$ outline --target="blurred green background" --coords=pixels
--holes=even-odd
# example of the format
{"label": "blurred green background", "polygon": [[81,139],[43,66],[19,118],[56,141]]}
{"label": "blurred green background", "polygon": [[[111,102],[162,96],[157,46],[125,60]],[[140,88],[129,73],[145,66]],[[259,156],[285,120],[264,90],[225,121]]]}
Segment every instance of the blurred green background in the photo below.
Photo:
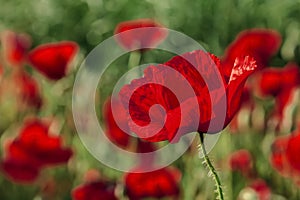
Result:
{"label": "blurred green background", "polygon": [[[86,55],[98,44],[105,39],[113,35],[114,29],[119,22],[141,18],[153,18],[168,28],[182,32],[201,43],[207,50],[219,56],[223,55],[224,51],[240,31],[251,28],[269,28],[274,29],[281,33],[283,40],[281,49],[270,63],[275,66],[282,66],[289,61],[294,60],[300,63],[300,0],[218,0],[200,0],[196,1],[180,0],[90,0],[83,1],[75,0],[33,0],[29,1],[17,0],[0,0],[0,31],[8,29],[18,32],[24,32],[32,36],[33,46],[49,42],[65,40],[72,40],[79,44],[81,51],[81,55]],[[240,175],[223,170],[224,164],[218,165],[218,161],[222,162],[230,152],[240,148],[247,148],[255,155],[256,167],[259,175],[268,183],[275,193],[284,196],[288,199],[297,199],[297,190],[290,180],[285,180],[272,170],[268,160],[269,150],[274,135],[255,134],[253,130],[247,129],[243,135],[232,135],[224,132],[215,148],[211,153],[211,157],[215,160],[224,182],[226,199],[236,199],[239,192],[246,184]],[[184,199],[194,199],[198,194],[198,199],[213,199],[213,193],[214,187],[212,181],[207,177],[207,173],[197,156],[192,157],[185,155],[174,164],[183,171],[183,179],[182,184],[184,192]],[[0,189],[0,199],[32,199],[37,192],[37,188],[18,186],[9,183],[1,178]],[[121,173],[106,168],[93,159],[80,143],[79,139],[75,137],[73,143],[76,147],[77,159],[83,170],[91,167],[100,168],[113,179],[118,179]],[[54,176],[56,180],[68,181],[67,191],[58,199],[70,199],[69,190],[75,185],[74,180],[77,175],[66,172],[66,167],[57,169]],[[126,69],[116,68],[110,72],[116,76],[107,76],[105,83],[110,86],[104,92],[105,96],[109,95],[113,85]],[[161,56],[159,51],[154,51],[145,56],[143,62],[162,62],[167,60]],[[127,58],[119,58],[123,63]]]}
{"label": "blurred green background", "polygon": [[[120,22],[140,18],[154,18],[163,24],[167,27],[184,33],[205,45],[206,49],[217,55],[222,55],[225,48],[235,37],[242,30],[255,27],[268,28],[276,29],[282,34],[285,41],[289,40],[296,41],[293,37],[297,37],[299,45],[300,7],[300,0],[289,0],[285,1],[277,0],[226,0],[222,1],[214,0],[193,1],[183,0],[178,1],[172,0],[102,0],[94,0],[80,1],[66,0],[62,1],[58,0],[33,0],[29,1],[15,0],[8,1],[0,0],[0,30],[9,28],[18,31],[27,33],[31,35],[35,44],[61,40],[72,40],[77,41],[84,52],[88,52],[95,46],[106,38],[112,35],[115,26]],[[290,58],[292,55],[286,55]]]}

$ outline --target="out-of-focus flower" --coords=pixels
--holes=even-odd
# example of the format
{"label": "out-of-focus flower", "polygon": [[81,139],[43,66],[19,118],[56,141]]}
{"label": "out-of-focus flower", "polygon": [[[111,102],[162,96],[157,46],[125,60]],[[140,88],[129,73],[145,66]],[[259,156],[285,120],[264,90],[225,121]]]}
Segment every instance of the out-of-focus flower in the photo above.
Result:
{"label": "out-of-focus flower", "polygon": [[81,185],[75,188],[72,192],[72,196],[73,200],[97,200],[101,199],[110,200],[117,200],[117,199],[114,193],[115,187],[113,184],[109,184],[101,181],[96,181],[98,182],[92,182]]}
{"label": "out-of-focus flower", "polygon": [[24,71],[18,69],[13,71],[7,76],[3,77],[0,87],[1,99],[2,102],[7,101],[7,99],[9,99],[11,104],[11,110],[17,109],[20,112],[29,108],[29,109],[33,108],[40,109],[42,105],[43,101],[38,83],[33,77]]}
{"label": "out-of-focus flower", "polygon": [[254,189],[254,191],[255,191],[257,195],[259,200],[270,200],[271,198],[271,190],[264,180],[260,179],[258,179],[254,181],[250,184],[250,188]]}
{"label": "out-of-focus flower", "polygon": [[29,36],[25,34],[20,34],[10,31],[6,31],[2,33],[1,43],[2,41],[4,55],[5,57],[7,62],[12,65],[20,65],[24,62],[26,58],[27,52],[31,45],[31,40]]}
{"label": "out-of-focus flower", "polygon": [[27,105],[37,108],[40,108],[42,105],[42,100],[38,85],[35,79],[28,74],[22,71],[17,71],[19,72],[15,73],[13,77],[14,79],[15,89],[16,87],[18,91],[17,92],[19,95],[21,104],[22,103],[27,103]]}
{"label": "out-of-focus flower", "polygon": [[[159,29],[148,29],[138,30],[138,28],[155,27],[159,28],[163,28],[164,27],[151,19],[137,19],[139,20],[125,21],[118,24],[115,30],[115,34],[122,33],[121,35],[115,35],[115,37],[118,43],[123,47],[128,50],[134,50],[135,48],[146,47],[155,47],[165,39],[167,35],[167,30]],[[137,31],[133,31],[127,32],[125,31],[132,30],[137,28]],[[145,51],[145,48],[141,49]]]}
{"label": "out-of-focus flower", "polygon": [[37,47],[28,53],[28,57],[29,63],[37,70],[42,74],[48,78],[53,80],[57,80],[63,78],[67,73],[69,64],[72,60],[78,51],[78,47],[76,43],[68,41],[63,41],[63,42],[44,44]]}
{"label": "out-of-focus flower", "polygon": [[[207,132],[210,123],[214,120],[219,123],[218,127],[210,131],[214,133],[219,131],[226,127],[240,107],[242,93],[244,85],[247,79],[255,70],[257,66],[255,61],[249,57],[237,58],[232,69],[230,78],[227,82],[223,73],[223,67],[217,57],[208,53],[198,50],[174,57],[163,65],[147,67],[144,72],[144,77],[135,80],[121,89],[120,94],[121,100],[125,106],[129,101],[128,111],[132,119],[129,123],[129,128],[140,137],[148,141],[155,142],[166,140],[175,142],[184,134],[196,131],[204,133]],[[225,122],[220,122],[218,114],[218,103],[222,102],[226,98],[227,106]],[[175,95],[170,89],[163,86],[168,84],[178,88],[181,93]],[[181,74],[181,76],[176,74],[170,75],[169,67],[173,68]],[[213,88],[209,91],[204,79],[211,81]],[[166,114],[163,113],[161,108],[153,109],[151,107],[156,104],[160,105],[165,109]],[[151,120],[152,127],[146,130],[142,127],[149,125]],[[189,87],[192,87],[194,94],[187,93]],[[196,122],[197,116],[197,110],[199,110],[200,116],[200,120]],[[176,95],[180,96],[183,102],[179,102]],[[150,115],[153,119],[150,120],[149,109],[154,113]],[[153,131],[162,126],[159,132]],[[220,92],[224,87],[226,94]],[[160,81],[160,84],[152,84],[156,81]],[[213,102],[211,102],[210,95],[213,95]],[[181,132],[177,133],[179,127]],[[195,67],[191,64],[195,63]]]}
{"label": "out-of-focus flower", "polygon": [[299,155],[300,149],[300,131],[298,130],[294,134],[293,133],[289,139],[288,144],[287,142],[287,147],[286,151],[287,159],[291,166],[296,172],[297,170],[298,175],[300,175],[300,159]]}
{"label": "out-of-focus flower", "polygon": [[48,129],[47,125],[39,120],[31,120],[33,121],[26,122],[18,137],[13,140],[8,146],[6,150],[6,156],[4,160],[0,164],[2,170],[8,177],[17,182],[33,182],[37,177],[39,172],[43,167],[52,166],[65,163],[69,160],[72,155],[72,149],[62,147],[62,142],[60,137],[56,136],[51,136]]}
{"label": "out-of-focus flower", "polygon": [[273,143],[272,148],[270,159],[272,165],[281,175],[292,179],[297,185],[299,184],[300,176],[299,152],[300,150],[300,139],[299,126],[298,129],[288,136],[282,137],[277,138]]}
{"label": "out-of-focus flower", "polygon": [[237,36],[236,40],[229,45],[222,60],[222,64],[224,67],[224,73],[227,78],[229,78],[232,70],[232,67],[235,61],[236,57],[245,56],[250,56],[254,58],[257,62],[258,67],[261,68],[267,66],[270,59],[278,50],[280,46],[281,42],[281,37],[279,33],[273,30],[263,29],[253,29],[251,30],[247,30],[242,32]]}
{"label": "out-of-focus flower", "polygon": [[287,146],[289,139],[289,137],[279,137],[273,142],[272,146],[272,150],[270,158],[270,160],[272,167],[276,169],[281,175],[285,176],[289,176],[290,171],[291,173],[291,168],[287,160],[286,155]]}
{"label": "out-of-focus flower", "polygon": [[132,170],[132,172],[125,174],[125,187],[126,193],[130,200],[137,200],[145,198],[155,198],[174,197],[178,197],[180,190],[179,185],[181,177],[180,171],[175,168],[164,168],[159,170],[143,173],[134,173],[135,170]]}
{"label": "out-of-focus flower", "polygon": [[251,155],[249,151],[245,149],[241,149],[232,153],[229,158],[229,162],[231,170],[241,172],[243,175],[247,176],[251,173],[253,165],[253,160]]}
{"label": "out-of-focus flower", "polygon": [[[126,112],[122,105],[116,101],[112,104],[116,107],[114,109],[118,111],[119,112],[114,115],[113,114],[112,107],[111,103],[112,99],[108,98],[105,103],[103,109],[104,120],[106,124],[107,128],[105,132],[105,133],[112,142],[117,145],[121,147],[126,147],[129,145],[130,139],[134,139],[133,137],[126,133],[129,133],[128,121],[127,119]],[[121,126],[124,130],[125,128],[124,132],[120,127]]]}
{"label": "out-of-focus flower", "polygon": [[[99,199],[108,200],[117,200],[117,198],[115,195],[115,184],[101,180],[100,179],[97,174],[97,177],[93,177],[92,179],[86,179],[84,184],[78,186],[72,190],[72,199],[75,200],[101,200]],[[92,173],[95,173],[94,169]]]}
{"label": "out-of-focus flower", "polygon": [[291,100],[292,95],[295,88],[299,87],[300,81],[300,74],[299,67],[293,63],[289,63],[283,68],[268,68],[264,70],[259,74],[258,79],[260,93],[264,96],[271,96],[275,97],[276,102],[274,114],[280,117],[278,118],[282,120],[284,110]]}
{"label": "out-of-focus flower", "polygon": [[13,181],[19,183],[30,183],[35,181],[39,175],[39,168],[31,164],[30,161],[23,160],[19,160],[14,158],[7,158],[0,163],[0,168],[2,172],[6,175]]}

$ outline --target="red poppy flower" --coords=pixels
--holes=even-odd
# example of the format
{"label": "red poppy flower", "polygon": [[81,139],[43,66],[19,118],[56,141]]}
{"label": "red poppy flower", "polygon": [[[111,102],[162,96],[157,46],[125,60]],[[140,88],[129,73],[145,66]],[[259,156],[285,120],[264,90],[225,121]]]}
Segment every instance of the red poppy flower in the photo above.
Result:
{"label": "red poppy flower", "polygon": [[258,67],[261,68],[267,66],[270,59],[278,50],[280,46],[281,42],[281,38],[280,34],[275,31],[271,30],[263,29],[253,29],[244,31],[239,34],[234,42],[230,44],[226,51],[223,60],[222,58],[222,63],[224,67],[224,73],[228,79],[231,73],[232,67],[236,57],[242,56],[250,56],[254,58],[257,62]]}
{"label": "red poppy flower", "polygon": [[18,90],[21,100],[21,102],[25,102],[30,106],[37,107],[35,108],[40,108],[42,104],[42,99],[40,94],[39,87],[35,79],[34,79],[29,75],[27,73],[23,72],[19,71],[21,72],[16,73],[14,77],[16,88],[18,88]]}
{"label": "red poppy flower", "polygon": [[[111,98],[108,98],[104,105],[103,110],[104,119],[107,127],[105,133],[111,141],[115,144],[120,146],[121,147],[126,147],[129,145],[130,139],[133,139],[133,137],[126,133],[129,133],[129,128],[127,122],[127,118],[125,109],[124,109],[122,104],[121,104],[116,101],[115,100],[113,104],[118,112],[115,116],[113,114],[111,102]],[[124,132],[119,126],[120,125],[124,130],[125,128]]]}
{"label": "red poppy flower", "polygon": [[115,185],[101,181],[96,181],[92,182],[89,182],[79,186],[72,190],[72,199],[75,200],[97,200],[101,199],[106,200],[117,200],[117,198],[114,193],[115,189]]}
{"label": "red poppy flower", "polygon": [[134,173],[134,169],[132,172],[125,175],[125,185],[126,193],[130,200],[137,200],[145,198],[157,198],[172,197],[177,197],[180,191],[179,184],[181,177],[181,172],[174,168],[164,168],[159,170],[150,172],[142,173]]}
{"label": "red poppy flower", "polygon": [[9,177],[12,181],[20,183],[30,183],[35,181],[39,175],[39,168],[33,165],[29,162],[21,160],[21,161],[18,160],[13,158],[9,158],[7,159],[6,159],[0,163],[0,170]]}
{"label": "red poppy flower", "polygon": [[269,68],[262,71],[260,75],[260,79],[259,84],[261,93],[264,95],[268,95],[277,96],[286,91],[299,85],[300,83],[299,77],[300,77],[299,67],[295,64],[293,63],[289,63],[283,68]]}
{"label": "red poppy flower", "polygon": [[48,78],[54,80],[60,79],[66,75],[68,68],[68,66],[77,52],[78,48],[77,44],[73,42],[67,41],[62,42],[48,44],[44,44],[37,47],[33,50],[29,52],[28,59],[31,65],[37,70]]}
{"label": "red poppy flower", "polygon": [[291,168],[288,162],[287,161],[286,153],[288,141],[289,141],[289,137],[278,137],[280,138],[276,138],[272,145],[272,151],[270,159],[271,165],[279,172],[284,176],[289,176],[290,171],[291,173]]}
{"label": "red poppy flower", "polygon": [[251,188],[254,189],[258,196],[258,199],[261,200],[267,200],[271,199],[271,191],[269,187],[264,180],[260,179],[253,181],[250,185]]}
{"label": "red poppy flower", "polygon": [[298,174],[299,176],[300,174],[300,159],[299,155],[300,149],[300,135],[299,131],[290,137],[290,138],[287,144],[286,155],[288,161],[291,166]]}
{"label": "red poppy flower", "polygon": [[[248,57],[236,59],[229,81],[225,81],[225,76],[218,58],[208,53],[198,50],[174,57],[163,65],[153,66],[147,67],[144,72],[144,77],[134,80],[130,84],[123,87],[120,92],[120,98],[124,105],[128,105],[128,111],[132,119],[129,122],[129,128],[140,137],[148,141],[156,142],[164,140],[175,142],[184,134],[196,131],[204,133],[207,132],[209,123],[218,124],[209,131],[212,133],[218,132],[224,128],[231,120],[239,108],[244,85],[247,78],[256,68],[256,64],[254,60]],[[222,105],[218,105],[226,98],[227,102],[227,108],[225,122],[220,122],[220,116],[217,115]],[[206,86],[205,79],[210,81],[210,92]],[[176,88],[179,93],[175,95],[169,88]],[[189,92],[191,87],[194,92]],[[210,95],[213,97],[211,102]],[[157,104],[161,106],[152,106]],[[198,113],[200,113],[200,120],[199,118]],[[199,121],[195,121],[198,117]],[[195,66],[193,68],[192,62]],[[180,101],[176,98],[180,98]]]}
{"label": "red poppy flower", "polygon": [[231,170],[235,171],[239,171],[245,175],[247,175],[251,172],[253,163],[252,162],[252,157],[249,151],[245,149],[241,149],[241,150],[236,151],[230,155],[229,162]]}
{"label": "red poppy flower", "polygon": [[260,93],[264,96],[271,96],[275,97],[276,102],[274,114],[279,116],[280,119],[282,119],[284,110],[289,103],[291,99],[294,89],[299,86],[300,82],[300,73],[299,69],[297,65],[293,63],[289,63],[283,68],[269,68],[262,71],[258,77],[259,87]]}
{"label": "red poppy flower", "polygon": [[[2,168],[6,174],[10,177],[15,180],[24,181],[32,181],[38,175],[34,173],[37,172],[43,168],[41,167],[51,166],[64,163],[68,161],[72,154],[71,149],[67,148],[63,148],[61,142],[61,138],[56,136],[49,136],[48,126],[41,122],[42,121],[34,120],[26,123],[21,131],[20,135],[9,144],[7,150],[7,154],[5,160],[1,163]],[[23,173],[31,173],[32,176],[19,176]],[[9,170],[7,166],[12,166]],[[27,169],[27,172],[23,171]]]}
{"label": "red poppy flower", "polygon": [[44,166],[60,164],[68,161],[72,154],[71,149],[62,147],[62,142],[60,137],[54,136],[49,136],[48,126],[37,120],[27,123],[21,132],[19,137],[12,143],[9,149],[10,156],[14,157],[14,145],[20,148],[34,159],[39,166]]}
{"label": "red poppy flower", "polygon": [[24,34],[18,34],[14,32],[10,31],[5,31],[2,36],[2,42],[5,56],[7,61],[12,65],[21,65],[25,60],[27,52],[31,45],[31,42],[30,37]]}
{"label": "red poppy flower", "polygon": [[[137,30],[139,29],[137,28],[156,27],[160,28],[164,27],[151,19],[139,19],[137,20],[127,21],[119,23],[117,26],[115,30],[115,34],[122,33],[121,35],[116,35],[116,39],[119,44],[126,49],[130,50],[134,50],[135,48],[144,47],[152,47],[152,48],[156,46],[166,38],[167,34],[167,30],[157,29],[149,29]],[[125,32],[129,30],[134,30],[132,29],[137,29],[136,31],[133,31]],[[142,49],[145,50],[145,48]]]}

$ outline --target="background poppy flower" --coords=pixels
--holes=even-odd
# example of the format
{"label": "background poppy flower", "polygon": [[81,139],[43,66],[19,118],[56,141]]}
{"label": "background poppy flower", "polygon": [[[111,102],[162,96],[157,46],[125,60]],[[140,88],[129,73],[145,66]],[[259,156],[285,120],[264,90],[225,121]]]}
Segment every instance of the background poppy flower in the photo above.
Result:
{"label": "background poppy flower", "polygon": [[290,178],[297,184],[298,181],[299,183],[300,174],[299,159],[298,155],[299,149],[300,137],[297,129],[295,132],[288,136],[276,138],[272,146],[271,163],[274,168],[283,176]]}
{"label": "background poppy flower", "polygon": [[257,76],[259,88],[258,89],[260,93],[263,97],[270,96],[275,97],[275,107],[273,115],[279,117],[279,122],[281,122],[284,117],[284,111],[287,106],[291,101],[293,94],[294,90],[299,87],[300,81],[300,72],[298,66],[294,63],[289,63],[283,68],[268,68],[261,71]]}
{"label": "background poppy flower", "polygon": [[179,184],[181,177],[180,171],[175,168],[162,168],[162,169],[150,172],[142,173],[134,173],[134,169],[132,172],[125,174],[124,181],[125,179],[125,187],[126,193],[130,200],[137,200],[145,198],[155,198],[174,197],[178,197],[180,189],[179,188]]}
{"label": "background poppy flower", "polygon": [[[63,148],[61,142],[61,138],[56,136],[49,136],[48,126],[38,120],[34,120],[26,123],[21,131],[19,136],[10,143],[7,148],[6,157],[1,164],[2,168],[6,174],[10,177],[15,180],[26,181],[33,181],[37,177],[38,171],[47,166],[51,166],[64,163],[68,161],[72,155],[71,149],[67,148]],[[20,174],[24,173],[25,174],[30,172],[29,176],[21,176]]]}
{"label": "background poppy flower", "polygon": [[38,84],[35,79],[25,72],[21,71],[20,71],[15,74],[14,75],[15,84],[21,99],[20,102],[25,102],[30,106],[37,108],[40,108],[42,105],[42,99],[39,88]]}
{"label": "background poppy flower", "polygon": [[222,64],[224,67],[224,73],[228,79],[231,73],[232,68],[235,61],[236,57],[250,56],[254,58],[257,62],[258,67],[261,68],[267,66],[270,59],[278,50],[280,46],[281,42],[281,37],[279,33],[273,30],[263,29],[252,29],[241,32],[233,42],[228,46],[222,59]]}
{"label": "background poppy flower", "polygon": [[93,182],[89,182],[76,187],[76,188],[73,189],[72,194],[72,199],[75,200],[98,200],[102,199],[109,200],[117,200],[117,198],[115,195],[115,185],[107,182],[101,181],[95,181]]}
{"label": "background poppy flower", "polygon": [[232,153],[229,158],[229,162],[231,170],[236,171],[240,171],[243,175],[248,176],[252,169],[253,165],[253,160],[251,155],[249,151],[245,149],[241,149]]}
{"label": "background poppy flower", "polygon": [[[198,50],[174,57],[163,65],[150,66],[144,70],[144,77],[135,80],[121,89],[120,94],[121,100],[125,106],[129,101],[128,110],[132,119],[129,122],[129,128],[140,137],[153,142],[167,140],[175,142],[184,134],[195,131],[206,133],[209,125],[213,120],[217,126],[211,132],[218,132],[226,127],[240,107],[242,93],[244,85],[248,77],[256,68],[256,64],[254,60],[248,57],[242,58],[237,58],[232,69],[232,73],[229,80],[226,82],[219,59],[213,55]],[[218,113],[220,109],[219,104],[226,98],[227,100],[227,107],[225,121],[217,123],[216,122],[220,121]],[[176,87],[180,93],[175,95],[168,87]],[[211,81],[211,87],[209,92],[204,79]],[[196,110],[199,110],[200,115],[200,121],[195,121],[198,117]],[[179,72],[181,76],[173,72],[168,67],[174,69]],[[150,123],[151,116],[151,128],[142,128]],[[151,108],[155,104],[162,105],[159,107]],[[192,93],[188,92],[189,86],[193,89]],[[180,126],[181,132],[176,135]],[[156,80],[160,84],[153,84]],[[211,102],[210,95],[212,95],[213,102]],[[179,96],[182,102],[177,101]],[[223,88],[226,92],[221,92]],[[149,114],[150,107],[152,113]],[[164,108],[166,113],[161,109]],[[192,62],[195,66],[193,68]]]}
{"label": "background poppy flower", "polygon": [[4,55],[8,63],[12,65],[20,65],[24,62],[26,58],[27,52],[31,45],[31,40],[29,36],[25,34],[20,34],[10,31],[6,31],[2,33],[2,37],[1,39],[3,46]]}
{"label": "background poppy flower", "polygon": [[[138,28],[155,27],[159,28],[163,28],[164,27],[151,19],[137,19],[139,20],[126,21],[119,23],[115,29],[115,34],[122,33],[121,35],[117,35],[115,36],[118,43],[123,47],[128,50],[134,50],[135,48],[144,47],[154,47],[156,46],[166,38],[167,34],[167,30],[157,29],[147,29],[139,30]],[[129,30],[134,30],[132,29],[138,29],[135,31],[133,31],[125,32]],[[145,50],[145,48],[142,49]]]}
{"label": "background poppy flower", "polygon": [[297,87],[300,83],[300,78],[299,80],[300,75],[299,68],[295,63],[289,63],[283,68],[268,68],[261,71],[259,79],[259,84],[260,92],[264,95],[270,95],[275,97],[285,92],[290,93],[290,89],[291,90],[295,87]]}
{"label": "background poppy flower", "polygon": [[267,200],[271,199],[271,190],[265,181],[261,179],[256,179],[258,180],[254,180],[250,185],[250,188],[254,189],[257,194],[259,200]]}
{"label": "background poppy flower", "polygon": [[286,152],[287,148],[288,140],[289,142],[289,137],[279,137],[273,142],[271,150],[272,148],[272,150],[270,158],[270,161],[273,168],[274,168],[284,176],[289,176],[291,169],[291,168],[287,160]]}
{"label": "background poppy flower", "polygon": [[[129,133],[129,128],[127,122],[127,117],[125,109],[124,110],[123,105],[116,101],[115,100],[113,104],[118,112],[116,115],[113,115],[112,107],[111,98],[108,98],[105,103],[103,109],[103,114],[105,123],[107,127],[105,133],[112,142],[117,145],[121,147],[128,147],[129,143],[130,143],[130,139],[135,139],[127,133]],[[120,126],[124,129],[124,131],[118,126]],[[118,123],[115,122],[118,121]]]}
{"label": "background poppy flower", "polygon": [[296,131],[290,138],[287,144],[286,155],[287,155],[287,159],[290,164],[296,172],[300,175],[300,159],[299,155],[300,149],[300,136],[299,131]]}
{"label": "background poppy flower", "polygon": [[31,183],[35,181],[38,178],[39,174],[39,168],[31,163],[25,160],[20,160],[13,158],[9,158],[4,160],[0,163],[0,170],[10,179],[15,182],[22,183]]}
{"label": "background poppy flower", "polygon": [[37,47],[28,53],[28,57],[29,63],[37,70],[42,74],[48,78],[54,80],[60,79],[66,75],[68,68],[68,66],[77,52],[78,51],[78,47],[76,43],[68,41],[63,41],[63,42],[44,44]]}

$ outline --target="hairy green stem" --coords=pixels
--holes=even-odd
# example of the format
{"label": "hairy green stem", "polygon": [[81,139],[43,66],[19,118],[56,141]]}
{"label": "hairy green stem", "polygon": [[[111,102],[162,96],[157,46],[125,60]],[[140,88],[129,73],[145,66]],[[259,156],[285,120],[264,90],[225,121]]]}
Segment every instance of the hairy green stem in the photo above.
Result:
{"label": "hairy green stem", "polygon": [[220,200],[224,200],[224,196],[222,187],[220,179],[216,171],[207,154],[204,143],[204,137],[203,133],[199,133],[200,137],[202,153],[203,153],[204,162],[208,168],[209,170],[209,174],[212,176],[215,183],[215,185],[217,188],[216,193],[217,191],[218,196],[216,197],[220,199]]}

